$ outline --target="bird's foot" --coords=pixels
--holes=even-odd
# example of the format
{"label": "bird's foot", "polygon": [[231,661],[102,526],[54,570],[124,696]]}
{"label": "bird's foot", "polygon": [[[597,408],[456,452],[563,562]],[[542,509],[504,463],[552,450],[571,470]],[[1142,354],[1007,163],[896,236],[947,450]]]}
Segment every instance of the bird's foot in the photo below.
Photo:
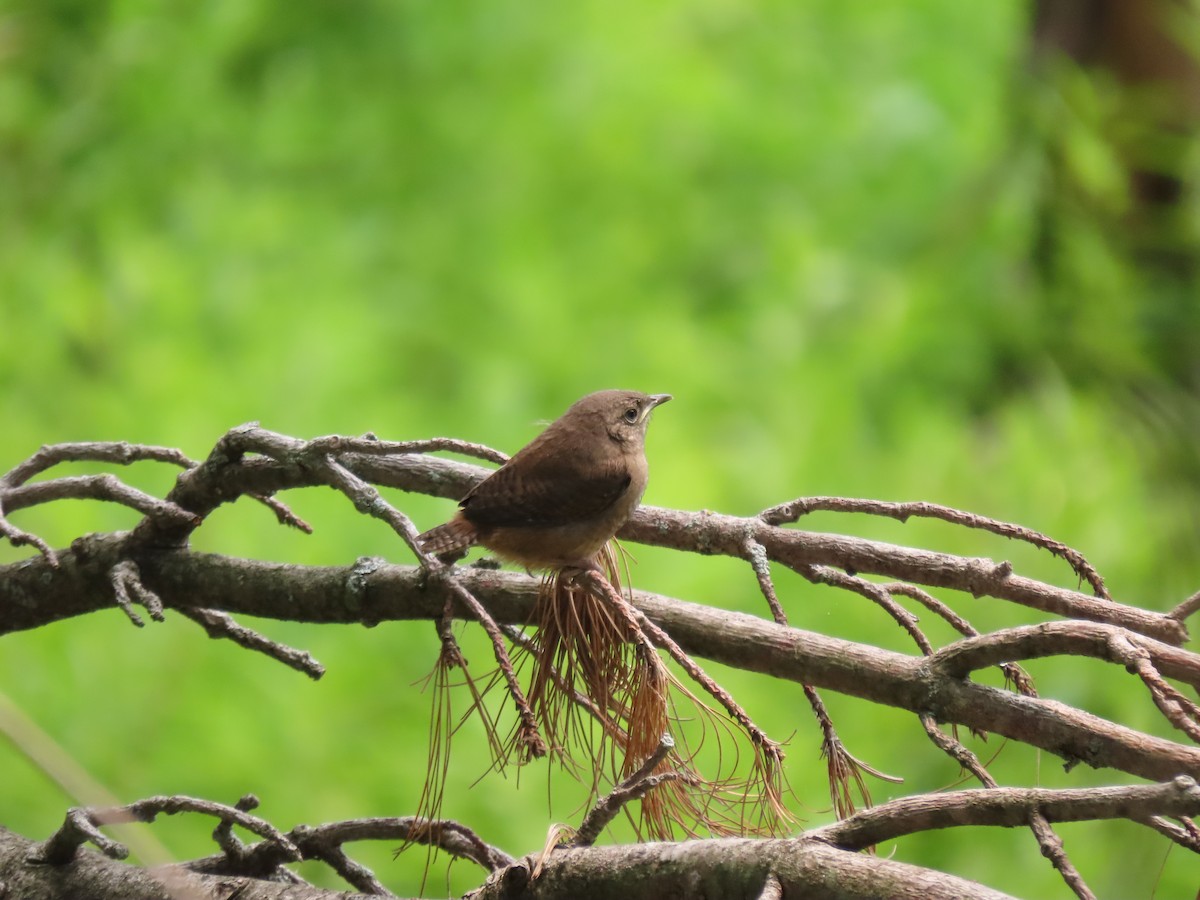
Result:
{"label": "bird's foot", "polygon": [[573,585],[585,574],[594,572],[603,576],[605,572],[595,559],[581,559],[563,565],[559,569],[561,575],[568,585]]}

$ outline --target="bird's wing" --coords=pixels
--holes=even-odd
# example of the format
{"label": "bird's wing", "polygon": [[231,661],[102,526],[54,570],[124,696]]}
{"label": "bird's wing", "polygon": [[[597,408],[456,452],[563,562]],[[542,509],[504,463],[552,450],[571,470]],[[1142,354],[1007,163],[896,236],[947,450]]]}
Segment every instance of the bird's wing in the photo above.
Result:
{"label": "bird's wing", "polygon": [[581,465],[577,459],[557,457],[540,460],[534,465],[512,465],[519,460],[516,456],[510,463],[495,472],[474,488],[460,503],[465,517],[479,527],[547,527],[586,520],[599,515],[617,501],[630,486],[631,477],[623,460],[614,460],[606,464]]}

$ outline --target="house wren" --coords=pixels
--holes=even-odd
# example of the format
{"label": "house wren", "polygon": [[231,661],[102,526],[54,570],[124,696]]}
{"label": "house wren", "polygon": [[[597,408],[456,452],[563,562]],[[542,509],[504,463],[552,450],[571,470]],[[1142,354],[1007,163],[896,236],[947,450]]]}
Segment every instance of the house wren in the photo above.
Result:
{"label": "house wren", "polygon": [[475,486],[460,502],[455,518],[417,537],[423,550],[436,555],[460,555],[476,543],[530,569],[591,568],[594,558],[634,512],[644,492],[649,477],[643,442],[652,409],[672,397],[609,389],[583,397],[501,467]]}

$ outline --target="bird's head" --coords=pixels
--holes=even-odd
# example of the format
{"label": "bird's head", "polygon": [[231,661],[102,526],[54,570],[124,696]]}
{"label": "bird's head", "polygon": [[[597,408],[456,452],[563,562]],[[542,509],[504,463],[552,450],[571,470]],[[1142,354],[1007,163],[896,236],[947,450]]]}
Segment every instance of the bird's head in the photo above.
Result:
{"label": "bird's head", "polygon": [[646,394],[634,391],[616,390],[605,390],[588,395],[576,402],[568,411],[568,415],[590,416],[598,419],[611,439],[623,445],[642,446],[651,412],[657,407],[673,398],[668,394]]}

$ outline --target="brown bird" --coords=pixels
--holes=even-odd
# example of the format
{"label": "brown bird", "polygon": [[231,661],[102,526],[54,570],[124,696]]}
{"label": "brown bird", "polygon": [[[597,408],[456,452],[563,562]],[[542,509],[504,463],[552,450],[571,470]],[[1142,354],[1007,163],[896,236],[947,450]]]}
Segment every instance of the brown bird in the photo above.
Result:
{"label": "brown bird", "polygon": [[643,495],[649,475],[643,444],[651,410],[672,398],[667,394],[648,395],[632,391],[608,390],[584,396],[500,468],[476,485],[460,502],[455,518],[417,537],[423,550],[438,556],[460,556],[476,543],[529,569],[589,569],[595,557],[633,513]]}

